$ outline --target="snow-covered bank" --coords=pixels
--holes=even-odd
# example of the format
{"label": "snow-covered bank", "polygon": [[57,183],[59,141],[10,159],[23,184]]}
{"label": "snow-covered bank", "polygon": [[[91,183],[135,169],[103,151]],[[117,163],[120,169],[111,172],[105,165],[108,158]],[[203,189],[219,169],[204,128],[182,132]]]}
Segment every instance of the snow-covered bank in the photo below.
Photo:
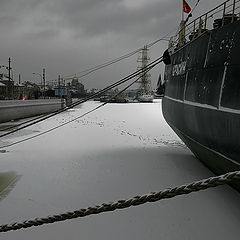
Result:
{"label": "snow-covered bank", "polygon": [[[204,167],[190,152],[168,126],[162,117],[160,101],[152,103],[110,104],[64,127],[42,136],[8,148],[6,153],[0,153],[0,165],[2,174],[10,172],[20,176],[12,189],[0,202],[1,224],[60,213],[86,207],[108,201],[113,201],[151,192],[212,176],[214,175]],[[227,186],[223,186],[218,188],[145,205],[111,213],[106,213],[98,215],[19,231],[0,234],[0,239],[12,240],[18,239],[149,239],[237,239],[240,233],[239,225],[240,221],[240,213],[239,206],[240,194]],[[1,144],[13,142],[46,130],[56,125],[72,119],[99,105],[99,102],[88,102],[77,108],[69,111],[16,134],[1,140]]]}
{"label": "snow-covered bank", "polygon": [[64,102],[59,99],[37,99],[35,100],[0,100],[0,123],[18,119],[30,117],[39,115],[53,112],[60,109],[64,106]]}

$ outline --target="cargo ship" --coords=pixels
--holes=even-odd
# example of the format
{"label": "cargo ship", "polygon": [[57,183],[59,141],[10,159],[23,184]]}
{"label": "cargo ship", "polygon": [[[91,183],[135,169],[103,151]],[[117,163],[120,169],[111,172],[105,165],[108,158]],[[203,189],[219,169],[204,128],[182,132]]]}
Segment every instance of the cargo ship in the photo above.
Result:
{"label": "cargo ship", "polygon": [[[162,103],[163,114],[166,121],[193,153],[200,160],[211,170],[216,174],[220,174],[232,171],[240,170],[240,20],[239,16],[240,8],[240,0],[228,0],[192,21],[188,25],[187,21],[189,17],[181,21],[179,33],[169,41],[169,45],[163,56],[165,65],[164,82],[164,87],[165,91]],[[240,182],[234,182],[233,186],[240,192]]]}

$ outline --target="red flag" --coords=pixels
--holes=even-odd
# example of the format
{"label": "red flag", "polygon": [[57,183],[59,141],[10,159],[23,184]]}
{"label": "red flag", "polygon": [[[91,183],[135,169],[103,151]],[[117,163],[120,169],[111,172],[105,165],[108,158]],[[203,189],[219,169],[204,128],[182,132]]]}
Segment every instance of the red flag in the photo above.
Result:
{"label": "red flag", "polygon": [[189,13],[191,10],[190,6],[189,6],[185,0],[183,0],[183,10],[185,13]]}

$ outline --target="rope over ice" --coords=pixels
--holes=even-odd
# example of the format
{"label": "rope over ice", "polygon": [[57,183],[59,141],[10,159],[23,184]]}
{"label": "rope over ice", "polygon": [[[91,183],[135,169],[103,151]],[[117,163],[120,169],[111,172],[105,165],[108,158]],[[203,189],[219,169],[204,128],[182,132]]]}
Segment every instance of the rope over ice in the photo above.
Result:
{"label": "rope over ice", "polygon": [[98,214],[104,212],[113,211],[117,209],[121,209],[144,204],[145,203],[158,201],[162,199],[170,198],[181,195],[202,190],[209,188],[214,187],[228,183],[234,180],[240,180],[240,171],[235,171],[222,175],[194,182],[189,184],[167,189],[158,192],[154,192],[146,195],[140,196],[136,196],[130,199],[126,200],[120,200],[116,202],[110,203],[105,203],[91,207],[61,214],[57,215],[49,216],[45,218],[36,218],[31,220],[27,220],[21,223],[16,222],[11,224],[1,225],[0,228],[0,232],[5,232],[9,231],[14,230],[47,224],[74,218],[83,217],[94,214]]}

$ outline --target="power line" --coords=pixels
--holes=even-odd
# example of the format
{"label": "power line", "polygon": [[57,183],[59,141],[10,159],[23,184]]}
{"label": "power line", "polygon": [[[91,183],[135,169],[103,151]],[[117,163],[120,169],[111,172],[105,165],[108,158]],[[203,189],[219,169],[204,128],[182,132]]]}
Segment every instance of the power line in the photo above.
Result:
{"label": "power line", "polygon": [[[114,59],[107,61],[104,63],[84,70],[76,73],[63,76],[63,77],[65,80],[69,80],[73,78],[71,77],[77,76],[78,78],[82,78],[96,71],[111,65],[121,61],[130,57],[140,52],[144,48],[138,48],[138,49]],[[172,31],[171,31],[164,36],[154,41],[147,44],[145,45],[149,48],[150,48],[156,44],[161,41],[168,41],[168,39],[166,39],[168,36]],[[50,82],[57,81],[57,79],[53,79],[55,80],[50,80]]]}
{"label": "power line", "polygon": [[[129,53],[112,60],[106,62],[102,64],[98,65],[95,66],[84,70],[77,73],[66,75],[62,77],[66,80],[69,80],[73,78],[71,77],[78,76],[76,77],[80,78],[84,77],[92,73],[105,67],[109,66],[127,58],[128,58],[136,54],[142,50],[142,48],[137,49]],[[55,80],[50,80],[50,82],[57,81],[57,79],[53,79]]]}
{"label": "power line", "polygon": [[[93,67],[88,69],[86,69],[77,73],[78,74],[80,74],[79,78],[83,77],[93,72],[103,68],[111,65],[125,59],[130,57],[134,55],[142,50],[142,48],[140,48],[136,50],[124,55],[112,60],[108,61],[104,63]],[[75,74],[71,74],[63,77],[67,80],[71,78],[70,77],[77,75],[76,74],[76,72]]]}

